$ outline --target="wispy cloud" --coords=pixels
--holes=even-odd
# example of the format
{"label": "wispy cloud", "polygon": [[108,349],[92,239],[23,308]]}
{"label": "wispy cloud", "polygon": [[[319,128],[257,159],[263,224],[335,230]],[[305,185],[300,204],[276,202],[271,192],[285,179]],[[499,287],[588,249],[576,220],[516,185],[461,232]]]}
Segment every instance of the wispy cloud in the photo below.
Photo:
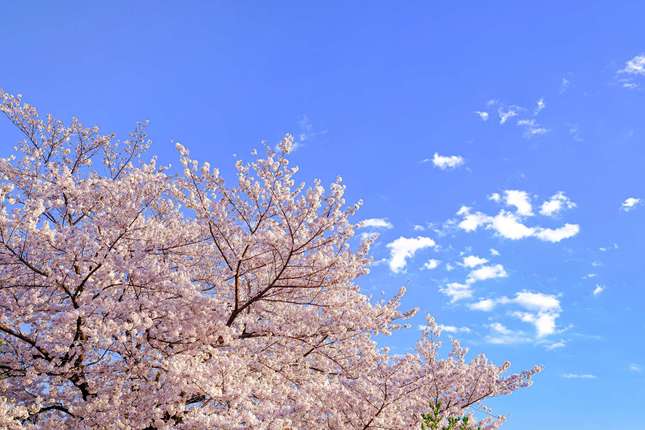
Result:
{"label": "wispy cloud", "polygon": [[601,294],[605,289],[605,287],[604,286],[600,284],[596,284],[596,285],[592,293],[595,296],[597,296]]}
{"label": "wispy cloud", "polygon": [[619,247],[617,243],[613,243],[611,246],[607,246],[599,247],[598,250],[602,252],[606,252],[611,250],[615,250],[619,249]]}
{"label": "wispy cloud", "polygon": [[536,103],[536,107],[534,111],[534,115],[538,115],[546,106],[546,104],[544,100],[544,98],[540,98]]}
{"label": "wispy cloud", "polygon": [[370,218],[361,221],[357,224],[359,228],[364,228],[391,229],[393,228],[393,224],[389,222],[386,218]]}
{"label": "wispy cloud", "polygon": [[361,241],[368,241],[372,242],[376,241],[379,237],[379,233],[373,232],[361,232],[360,237]]}
{"label": "wispy cloud", "polygon": [[627,61],[622,69],[618,70],[617,75],[618,81],[624,88],[631,89],[635,89],[640,87],[639,78],[645,76],[645,54],[641,54],[635,56]]}
{"label": "wispy cloud", "polygon": [[628,370],[631,372],[636,373],[642,373],[643,369],[641,365],[634,363],[630,363],[628,366]]}
{"label": "wispy cloud", "polygon": [[504,124],[508,122],[508,120],[519,115],[518,109],[515,105],[511,107],[506,108],[500,107],[497,112],[499,119],[499,124],[503,125]]}
{"label": "wispy cloud", "polygon": [[560,94],[564,94],[569,88],[571,84],[571,82],[568,78],[564,77],[561,80],[559,92]]}
{"label": "wispy cloud", "polygon": [[302,146],[305,142],[310,141],[319,136],[327,134],[327,130],[315,130],[312,122],[307,115],[303,115],[298,122],[298,126],[299,130],[297,134],[297,138],[295,144],[296,148]]}
{"label": "wispy cloud", "polygon": [[517,125],[524,128],[524,137],[530,137],[542,135],[548,132],[549,130],[541,125],[533,118],[523,119],[517,121]]}
{"label": "wispy cloud", "polygon": [[[516,105],[507,105],[495,99],[489,100],[486,105],[488,109],[495,109],[499,120],[499,125],[511,124],[511,119],[516,118],[515,125],[523,129],[525,137],[529,138],[547,133],[550,130],[538,123],[537,118],[542,111],[546,108],[546,103],[543,97],[536,101],[535,108],[526,108]],[[488,110],[479,110],[474,112],[484,121],[489,118]]]}
{"label": "wispy cloud", "polygon": [[460,333],[470,333],[471,329],[467,327],[460,327],[440,324],[439,327],[443,333],[444,332],[453,334]]}
{"label": "wispy cloud", "polygon": [[532,341],[531,337],[521,330],[513,330],[499,322],[493,322],[487,326],[489,329],[489,333],[484,337],[485,341],[492,344],[505,345],[524,343],[528,343]]}
{"label": "wispy cloud", "polygon": [[595,375],[591,374],[570,373],[569,373],[565,373],[560,376],[565,379],[594,379],[598,378]]}
{"label": "wispy cloud", "polygon": [[474,113],[479,116],[479,118],[483,121],[487,121],[489,118],[489,113],[485,111],[475,111]]}
{"label": "wispy cloud", "polygon": [[568,127],[568,131],[573,140],[577,142],[581,142],[584,140],[581,134],[580,128],[578,124],[569,124]]}
{"label": "wispy cloud", "polygon": [[552,351],[558,349],[564,348],[565,347],[567,343],[563,340],[559,340],[545,345],[545,349]]}
{"label": "wispy cloud", "polygon": [[389,266],[392,272],[399,273],[405,270],[407,264],[407,260],[415,255],[421,249],[436,247],[435,241],[428,237],[418,236],[416,237],[400,237],[386,245],[390,250],[390,255]]}

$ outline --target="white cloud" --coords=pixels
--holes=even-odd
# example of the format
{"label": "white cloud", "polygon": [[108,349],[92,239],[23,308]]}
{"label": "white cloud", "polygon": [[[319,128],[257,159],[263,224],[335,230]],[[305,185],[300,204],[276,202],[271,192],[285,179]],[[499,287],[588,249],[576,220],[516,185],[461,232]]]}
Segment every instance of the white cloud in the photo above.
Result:
{"label": "white cloud", "polygon": [[579,225],[575,224],[570,224],[568,223],[556,229],[546,228],[539,228],[535,229],[534,236],[541,240],[554,243],[560,242],[561,240],[568,239],[575,236],[579,233],[580,229]]}
{"label": "white cloud", "polygon": [[526,191],[516,190],[505,190],[504,194],[506,205],[515,207],[517,215],[526,216],[533,216],[532,206],[530,201],[530,197]]}
{"label": "white cloud", "polygon": [[488,196],[489,200],[496,202],[500,202],[501,200],[501,196],[499,193],[495,192]]}
{"label": "white cloud", "polygon": [[483,266],[474,270],[470,272],[466,280],[467,284],[473,284],[473,283],[491,279],[500,278],[504,278],[508,276],[504,268],[501,264]]}
{"label": "white cloud", "polygon": [[[501,264],[494,265],[482,266],[471,271],[468,275],[464,283],[452,282],[439,289],[441,293],[449,297],[451,303],[466,299],[472,298],[473,294],[472,285],[478,282],[498,278],[504,278],[508,276],[504,268]],[[475,309],[474,305],[470,305],[471,309]]]}
{"label": "white cloud", "polygon": [[456,155],[446,156],[439,155],[438,153],[434,153],[432,160],[434,166],[442,170],[453,169],[458,167],[464,164],[464,157]]}
{"label": "white cloud", "polygon": [[361,221],[357,224],[359,228],[375,228],[392,229],[393,225],[385,218],[370,218]]}
{"label": "white cloud", "polygon": [[513,332],[501,323],[497,322],[493,322],[489,327],[496,332],[502,334],[510,334]]}
{"label": "white cloud", "polygon": [[389,264],[390,268],[394,273],[398,273],[404,270],[407,264],[407,259],[413,257],[417,251],[426,248],[430,248],[436,246],[435,242],[430,237],[418,236],[413,238],[400,237],[386,245],[390,250],[390,260]]}
{"label": "white cloud", "polygon": [[416,231],[425,231],[426,229],[423,225],[419,225],[417,224],[413,226],[413,230]]}
{"label": "white cloud", "polygon": [[533,229],[521,224],[516,216],[509,212],[501,211],[495,216],[491,216],[478,212],[471,212],[471,208],[463,206],[456,214],[462,216],[462,220],[458,224],[459,228],[467,232],[472,232],[481,227],[488,229],[492,229],[503,237],[514,240],[528,237],[533,235]]}
{"label": "white cloud", "polygon": [[560,94],[564,94],[568,89],[569,88],[571,83],[570,80],[565,77],[564,76],[561,80],[560,89]]}
{"label": "white cloud", "polygon": [[631,372],[636,373],[640,373],[643,371],[642,367],[638,364],[634,363],[630,363],[628,367],[628,370]]}
{"label": "white cloud", "polygon": [[524,322],[533,325],[536,331],[536,337],[540,339],[555,333],[557,328],[556,321],[560,314],[561,308],[559,299],[554,295],[536,292],[525,291],[517,292],[514,298],[510,298],[503,296],[496,299],[483,299],[469,305],[469,309],[478,311],[489,312],[493,310],[497,305],[512,305],[519,306],[524,311],[514,311],[510,315]]}
{"label": "white cloud", "polygon": [[561,191],[558,192],[549,199],[542,204],[540,210],[540,214],[547,216],[552,216],[558,214],[561,210],[566,209],[571,209],[577,206],[575,203]]}
{"label": "white cloud", "polygon": [[493,256],[500,256],[500,252],[497,250],[493,248],[490,249],[490,254]]}
{"label": "white cloud", "polygon": [[634,75],[645,75],[645,54],[641,54],[643,55],[638,55],[627,61],[624,68],[619,72]]}
{"label": "white cloud", "polygon": [[562,377],[566,379],[596,379],[596,376],[592,374],[588,374],[568,373],[564,373],[566,374],[562,374]]}
{"label": "white cloud", "polygon": [[524,322],[534,325],[537,337],[540,338],[553,334],[556,328],[556,320],[559,315],[558,313],[546,312],[533,313],[527,312],[513,312],[512,315]]}
{"label": "white cloud", "polygon": [[470,284],[464,284],[456,282],[451,282],[444,287],[440,288],[439,292],[451,298],[450,302],[454,303],[458,301],[470,298],[474,295]]}
{"label": "white cloud", "polygon": [[480,118],[483,121],[487,121],[489,118],[489,113],[485,111],[475,111],[475,115],[476,113]]}
{"label": "white cloud", "polygon": [[634,197],[630,197],[626,199],[625,200],[621,205],[621,209],[627,212],[631,210],[640,204],[641,199],[639,198]]}
{"label": "white cloud", "polygon": [[476,230],[481,226],[485,225],[490,222],[490,217],[480,212],[472,213],[470,207],[463,206],[458,210],[457,214],[463,217],[462,221],[458,225],[459,228],[468,232],[472,232]]}
{"label": "white cloud", "polygon": [[471,256],[467,256],[463,257],[463,261],[462,265],[465,267],[471,268],[484,264],[488,262],[488,260],[484,258],[478,256],[470,255]]}
{"label": "white cloud", "polygon": [[[480,228],[491,230],[503,238],[514,240],[534,237],[540,240],[555,243],[572,237],[578,234],[580,230],[579,225],[567,223],[558,228],[547,228],[538,226],[534,227],[524,224],[523,218],[534,216],[529,194],[524,191],[516,190],[506,190],[503,197],[498,193],[491,194],[488,199],[499,202],[503,199],[506,205],[516,208],[515,213],[503,209],[493,216],[479,212],[475,212],[469,207],[463,206],[457,211],[457,215],[461,217],[461,220],[455,220],[457,227],[467,232],[473,232]],[[540,210],[549,213],[555,213],[557,203],[551,201],[559,202],[560,208],[573,205],[565,195],[558,193],[549,202],[545,209]]]}
{"label": "white cloud", "polygon": [[532,324],[535,328],[537,337],[542,338],[555,333],[556,329],[556,321],[560,314],[561,309],[559,300],[554,295],[524,291],[516,294],[515,298],[509,301],[509,303],[514,303],[532,312],[513,312],[512,315],[524,322]]}
{"label": "white cloud", "polygon": [[490,223],[485,227],[488,229],[492,229],[502,237],[513,240],[517,240],[533,236],[535,235],[535,229],[522,224],[514,214],[504,211],[500,211],[496,216],[492,217]]}
{"label": "white cloud", "polygon": [[476,310],[485,312],[489,312],[493,310],[495,307],[497,303],[495,300],[491,299],[483,299],[475,303],[470,304],[469,307],[472,310]]}
{"label": "white cloud", "polygon": [[597,284],[592,293],[595,296],[597,296],[601,294],[605,289],[605,288],[603,285],[599,284]]}
{"label": "white cloud", "polygon": [[557,297],[553,295],[541,293],[536,293],[528,291],[522,291],[515,294],[515,298],[510,301],[510,303],[518,304],[526,309],[541,312],[555,312],[560,310],[560,303]]}
{"label": "white cloud", "polygon": [[435,259],[429,259],[423,266],[424,269],[428,270],[432,270],[436,269],[440,265],[440,261]]}

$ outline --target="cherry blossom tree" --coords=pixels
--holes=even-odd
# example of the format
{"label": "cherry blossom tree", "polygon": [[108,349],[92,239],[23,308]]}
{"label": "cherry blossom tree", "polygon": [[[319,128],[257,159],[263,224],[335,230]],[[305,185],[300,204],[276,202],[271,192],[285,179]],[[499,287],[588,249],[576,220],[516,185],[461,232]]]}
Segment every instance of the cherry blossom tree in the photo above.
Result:
{"label": "cherry blossom tree", "polygon": [[187,148],[177,145],[183,173],[141,159],[149,144],[142,124],[124,142],[73,119],[68,126],[50,116],[41,117],[33,106],[3,91],[0,109],[22,135],[13,155],[0,160],[0,429],[316,429],[412,429],[433,422],[442,429],[466,414],[474,428],[496,429],[504,418],[478,414],[480,401],[528,386],[538,368],[504,377],[509,364],[495,365],[480,355],[467,362],[466,351],[455,341],[450,354],[441,359],[438,327],[430,317],[414,352],[396,356],[375,344],[374,335],[392,333],[415,313],[398,310],[403,290],[388,302],[372,303],[355,282],[369,271],[369,241],[358,242],[350,219],[360,205],[346,205],[340,178],[325,189],[318,180],[308,187],[296,183],[297,168],[289,166],[291,136],[248,163],[236,162],[237,181],[229,186],[214,167],[191,159]]}

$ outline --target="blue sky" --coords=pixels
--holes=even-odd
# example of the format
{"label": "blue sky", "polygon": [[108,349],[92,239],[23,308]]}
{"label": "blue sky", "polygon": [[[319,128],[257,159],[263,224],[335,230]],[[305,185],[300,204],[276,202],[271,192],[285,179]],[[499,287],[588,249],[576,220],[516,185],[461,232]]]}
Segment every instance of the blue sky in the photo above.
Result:
{"label": "blue sky", "polygon": [[[412,347],[425,312],[431,313],[475,352],[484,352],[496,360],[510,359],[516,371],[540,363],[546,367],[531,389],[489,403],[508,418],[507,430],[644,428],[636,414],[645,407],[645,297],[643,269],[645,205],[636,199],[645,198],[645,56],[645,5],[641,2],[479,2],[350,2],[184,2],[106,2],[90,7],[88,2],[14,3],[2,7],[0,85],[9,92],[20,93],[42,110],[66,119],[76,114],[86,123],[124,134],[139,120],[149,119],[153,150],[163,162],[176,162],[173,142],[180,141],[198,158],[230,170],[236,157],[246,157],[262,141],[277,142],[284,133],[293,132],[299,144],[293,157],[307,180],[318,177],[328,182],[340,174],[347,184],[350,200],[365,200],[360,219],[373,219],[362,233],[379,232],[372,273],[359,282],[376,299],[389,296],[403,284],[408,290],[405,307],[418,306],[421,312],[411,328],[387,340],[397,352]],[[2,121],[0,150],[6,156],[16,136]]]}

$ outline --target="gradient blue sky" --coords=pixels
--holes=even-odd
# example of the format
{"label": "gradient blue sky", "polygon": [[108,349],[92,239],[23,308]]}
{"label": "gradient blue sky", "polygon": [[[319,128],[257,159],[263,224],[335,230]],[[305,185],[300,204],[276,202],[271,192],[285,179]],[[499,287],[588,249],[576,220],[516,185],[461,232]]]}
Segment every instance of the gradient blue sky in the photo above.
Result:
{"label": "gradient blue sky", "polygon": [[[376,299],[405,285],[409,290],[404,303],[422,310],[411,328],[386,340],[398,352],[412,347],[425,312],[431,313],[475,352],[485,352],[496,360],[510,359],[516,371],[540,363],[546,367],[532,388],[490,403],[496,412],[509,416],[506,430],[645,429],[640,414],[645,408],[645,298],[643,266],[645,206],[622,207],[626,199],[645,197],[645,90],[644,2],[431,2],[284,2],[13,2],[2,5],[0,85],[64,119],[76,114],[86,123],[124,134],[139,120],[150,119],[153,150],[163,162],[176,162],[173,141],[185,143],[196,157],[230,171],[236,157],[245,157],[264,140],[272,144],[288,131],[300,142],[294,157],[305,179],[344,177],[350,200],[365,200],[360,218],[385,219],[393,228],[364,228],[363,233],[379,231],[373,272],[360,283]],[[6,156],[17,137],[3,121],[0,125],[0,152]],[[460,166],[442,169],[432,162],[434,155],[462,157]],[[463,206],[478,217],[478,230],[465,230]],[[413,250],[415,243],[397,238],[431,238],[436,246]],[[465,256],[479,256],[489,261],[473,268],[463,266]],[[561,191],[561,211],[555,206],[540,206]],[[485,299],[496,306],[486,312],[471,307]],[[446,294],[451,286],[468,296],[455,300]],[[440,262],[434,270],[422,268],[430,258]],[[525,191],[507,195],[520,206],[508,205],[506,190]],[[476,111],[489,114],[485,122]]]}

